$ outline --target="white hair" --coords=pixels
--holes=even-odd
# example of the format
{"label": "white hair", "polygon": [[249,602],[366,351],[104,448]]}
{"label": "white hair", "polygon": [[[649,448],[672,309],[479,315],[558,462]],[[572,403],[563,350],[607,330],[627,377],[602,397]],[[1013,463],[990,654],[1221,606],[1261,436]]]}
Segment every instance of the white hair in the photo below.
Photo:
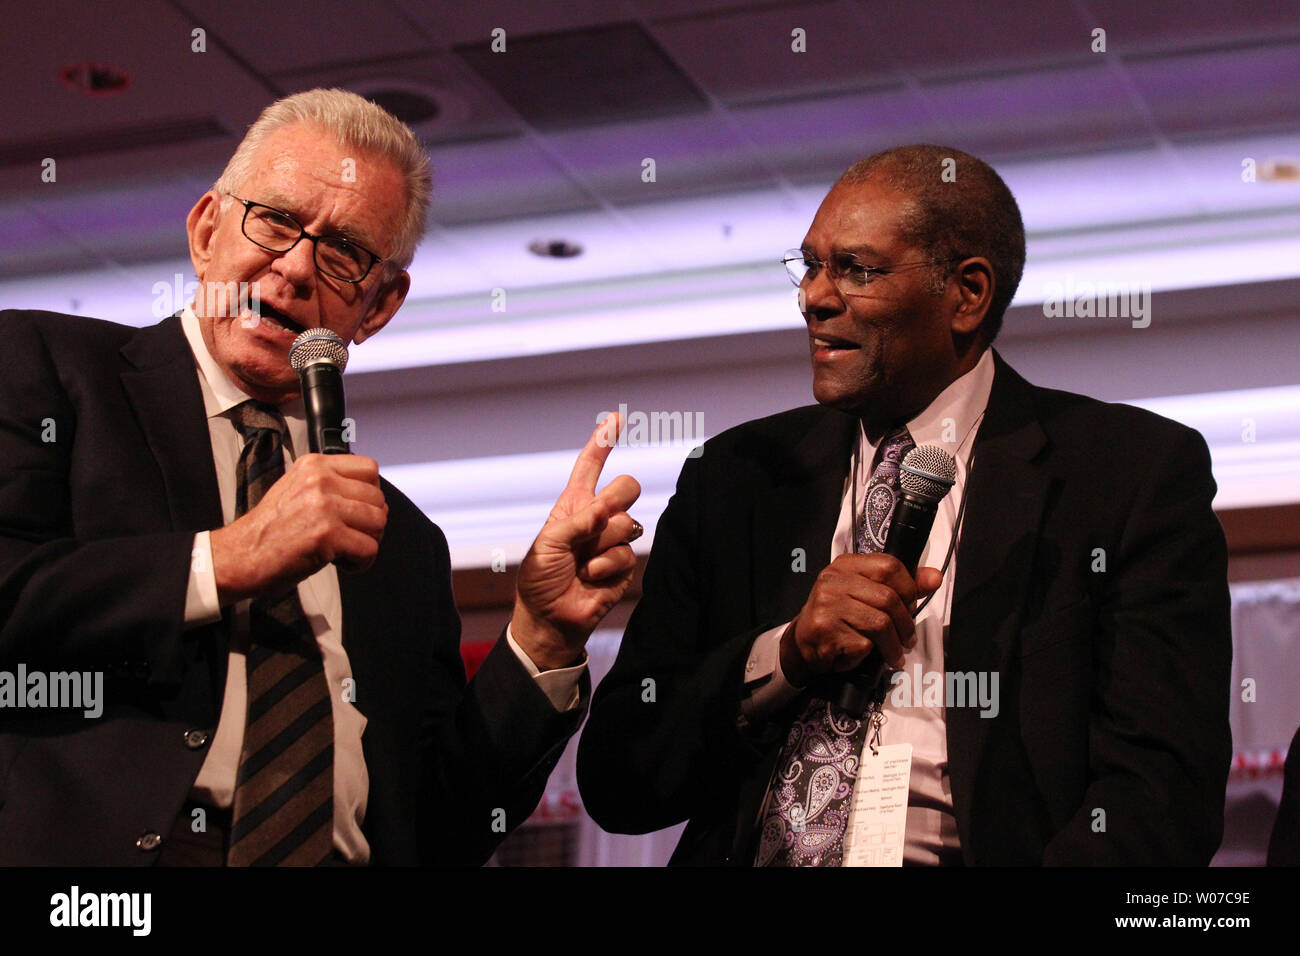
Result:
{"label": "white hair", "polygon": [[425,223],[432,187],[429,158],[410,129],[388,111],[356,94],[342,89],[313,89],[283,98],[269,105],[250,128],[213,187],[215,191],[228,194],[238,191],[251,174],[255,153],[270,134],[296,123],[308,123],[331,134],[342,147],[372,154],[391,162],[400,172],[406,185],[406,206],[395,249],[386,260],[398,269],[407,268],[425,231]]}

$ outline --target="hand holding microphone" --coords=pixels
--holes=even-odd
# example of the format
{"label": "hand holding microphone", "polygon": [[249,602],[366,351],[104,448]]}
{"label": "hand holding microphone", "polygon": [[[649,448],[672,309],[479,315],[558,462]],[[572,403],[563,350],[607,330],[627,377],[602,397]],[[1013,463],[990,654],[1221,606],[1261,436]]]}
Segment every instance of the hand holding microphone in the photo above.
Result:
{"label": "hand holding microphone", "polygon": [[[335,332],[324,328],[307,329],[296,337],[290,348],[290,364],[299,375],[308,430],[309,449],[313,453],[332,455],[350,455],[350,446],[344,437],[345,405],[342,378],[348,359],[347,345]],[[331,561],[343,571],[356,572],[364,570],[374,560],[361,555],[342,553]],[[373,485],[378,491],[377,471]]]}
{"label": "hand holding microphone", "polygon": [[290,351],[290,361],[301,377],[311,453],[297,458],[248,513],[209,535],[220,603],[280,593],[332,562],[345,571],[362,571],[375,561],[389,510],[379,483],[378,463],[368,457],[352,455],[343,436],[344,401],[341,377],[347,362],[346,344],[334,333],[324,328],[307,330],[296,338]]}
{"label": "hand holding microphone", "polygon": [[873,655],[900,665],[904,650],[913,644],[914,627],[911,609],[918,597],[936,590],[942,580],[937,568],[920,568],[914,579],[896,558],[882,553],[840,555],[818,575],[806,603],[781,638],[781,667],[787,678],[799,687],[824,674],[851,672]]}
{"label": "hand holding microphone", "polygon": [[289,356],[290,364],[299,374],[308,429],[310,451],[314,453],[335,454],[348,454],[351,448],[342,436],[345,408],[342,378],[348,359],[346,343],[335,333],[323,327],[304,331],[296,337],[290,348]]}
{"label": "hand holding microphone", "polygon": [[907,453],[900,468],[900,496],[892,515],[883,553],[841,555],[820,573],[805,605],[781,639],[781,667],[789,679],[799,686],[822,674],[852,672],[845,680],[837,704],[854,716],[862,715],[886,672],[886,664],[901,666],[905,649],[914,645],[914,609],[917,600],[937,590],[943,579],[938,568],[917,568],[940,502],[954,482],[956,469],[952,457],[935,446],[921,446]]}

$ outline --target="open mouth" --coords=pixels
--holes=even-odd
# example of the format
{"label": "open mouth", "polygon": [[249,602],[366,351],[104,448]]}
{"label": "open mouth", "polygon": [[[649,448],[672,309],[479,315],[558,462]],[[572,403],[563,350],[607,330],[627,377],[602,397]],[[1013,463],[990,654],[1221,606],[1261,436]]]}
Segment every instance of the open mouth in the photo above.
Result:
{"label": "open mouth", "polygon": [[250,301],[248,307],[250,313],[258,315],[263,325],[278,331],[289,333],[295,336],[306,330],[304,327],[285,314],[268,303],[260,301],[255,303]]}
{"label": "open mouth", "polygon": [[814,349],[819,352],[825,351],[830,352],[860,349],[859,344],[831,336],[820,335],[812,337]]}

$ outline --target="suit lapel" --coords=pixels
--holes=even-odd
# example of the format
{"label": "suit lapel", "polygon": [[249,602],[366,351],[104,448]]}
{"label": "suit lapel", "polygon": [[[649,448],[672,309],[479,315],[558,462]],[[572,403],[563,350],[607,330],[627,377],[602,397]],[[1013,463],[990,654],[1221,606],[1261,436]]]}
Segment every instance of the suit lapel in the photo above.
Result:
{"label": "suit lapel", "polygon": [[[120,351],[130,367],[121,373],[121,383],[137,422],[162,475],[173,531],[198,531],[221,527],[224,522],[205,408],[193,354],[176,314],[158,324],[141,329]],[[208,663],[207,686],[214,717],[219,711],[227,674],[230,616],[228,609],[220,625],[202,628],[194,634]]]}
{"label": "suit lapel", "polygon": [[[978,434],[967,489],[969,498],[957,554],[955,588],[945,660],[947,671],[997,672],[1003,678],[1020,623],[1051,477],[1047,470],[1033,462],[1048,441],[1035,412],[1031,387],[994,352],[995,374],[986,414]],[[962,845],[969,848],[969,811],[991,719],[981,719],[975,707],[948,707],[946,712],[949,770]]]}
{"label": "suit lapel", "polygon": [[224,524],[204,404],[192,352],[176,315],[157,325],[142,329],[122,348],[122,355],[132,367],[121,373],[122,386],[163,478],[173,529],[196,531],[220,527]]}
{"label": "suit lapel", "polygon": [[[801,609],[815,578],[828,562],[854,439],[857,434],[857,418],[826,408],[813,427],[796,439],[789,452],[770,473],[771,488],[753,500],[763,500],[763,507],[753,510],[751,527],[752,539],[748,552],[754,564],[752,578],[755,583],[752,612],[755,622],[788,620]],[[795,571],[799,557],[794,549],[802,549],[803,571]]]}
{"label": "suit lapel", "polygon": [[[800,611],[819,572],[827,565],[854,441],[858,433],[858,418],[831,409],[818,407],[813,413],[812,426],[773,438],[773,447],[756,457],[767,464],[761,474],[754,476],[750,504],[749,579],[751,583],[749,617],[754,626],[771,626],[791,619]],[[783,734],[762,744],[767,754],[741,782],[737,804],[755,815],[762,803]],[[754,858],[753,836],[757,818],[741,818],[731,833],[731,845],[726,860],[734,865],[748,865]]]}

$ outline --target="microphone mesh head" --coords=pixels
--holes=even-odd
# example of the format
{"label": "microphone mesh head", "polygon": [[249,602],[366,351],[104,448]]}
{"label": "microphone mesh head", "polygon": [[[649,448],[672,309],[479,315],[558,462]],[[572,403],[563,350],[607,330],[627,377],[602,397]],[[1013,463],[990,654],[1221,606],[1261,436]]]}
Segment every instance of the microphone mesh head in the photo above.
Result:
{"label": "microphone mesh head", "polygon": [[953,457],[939,447],[932,445],[923,445],[913,449],[906,454],[900,466],[899,482],[902,490],[933,503],[942,499],[955,482],[956,466]]}
{"label": "microphone mesh head", "polygon": [[291,346],[289,356],[290,364],[297,372],[313,362],[322,359],[336,366],[341,374],[345,370],[348,359],[347,347],[342,338],[332,331],[324,328],[315,328],[304,331],[297,336]]}

